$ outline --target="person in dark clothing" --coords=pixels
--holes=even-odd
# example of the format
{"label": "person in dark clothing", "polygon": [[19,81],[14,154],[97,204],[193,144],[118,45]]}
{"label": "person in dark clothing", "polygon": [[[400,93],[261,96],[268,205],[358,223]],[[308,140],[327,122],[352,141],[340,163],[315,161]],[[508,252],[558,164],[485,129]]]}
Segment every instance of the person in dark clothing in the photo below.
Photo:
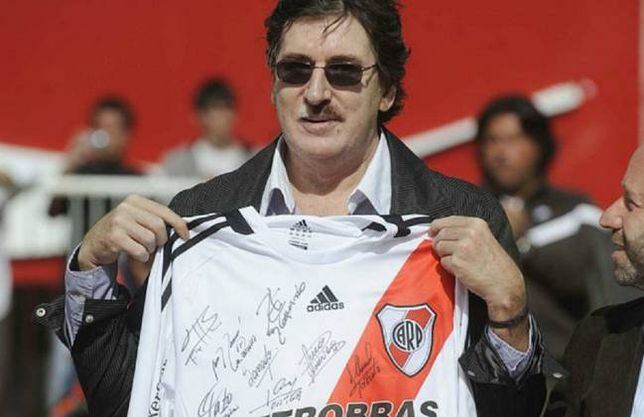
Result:
{"label": "person in dark clothing", "polygon": [[520,95],[508,95],[493,100],[484,107],[478,118],[477,153],[484,180],[484,187],[498,197],[510,221],[521,256],[521,267],[526,277],[530,308],[540,324],[546,345],[556,358],[560,358],[577,322],[595,308],[629,298],[630,292],[615,284],[609,254],[610,236],[598,226],[601,210],[582,194],[552,186],[547,180],[547,171],[556,152],[556,143],[547,118],[541,114],[528,98]]}
{"label": "person in dark clothing", "polygon": [[[124,160],[124,156],[135,122],[133,110],[125,100],[116,96],[105,96],[97,100],[91,108],[88,120],[90,128],[73,137],[68,147],[63,174],[88,175],[113,175],[128,176],[141,174],[137,169],[127,164]],[[56,216],[68,213],[70,200],[65,197],[56,197],[51,201],[48,211],[49,216]],[[90,202],[88,198],[82,198],[82,212],[85,216],[82,220],[82,225],[74,226],[80,228],[83,234],[88,231],[97,219],[89,217],[90,209]],[[106,198],[100,203],[102,212],[108,212],[119,202]]]}
{"label": "person in dark clothing", "polygon": [[98,174],[102,172],[123,175],[139,173],[136,169],[125,164],[124,157],[135,123],[134,113],[127,101],[117,96],[105,96],[97,100],[92,106],[88,120],[89,129],[74,137],[67,151],[65,173],[72,173]]}
{"label": "person in dark clothing", "polygon": [[[74,136],[71,141],[66,152],[63,174],[92,175],[140,175],[139,171],[125,163],[124,156],[135,122],[133,111],[124,99],[114,96],[107,96],[97,100],[92,106],[88,120],[90,128]],[[67,213],[68,203],[67,199],[56,198],[52,202],[49,209],[49,215],[54,216]],[[87,224],[85,231],[92,225]]]}
{"label": "person in dark clothing", "polygon": [[578,325],[565,352],[565,365],[570,372],[569,389],[567,393],[568,408],[566,417],[635,417],[644,415],[644,373],[642,369],[644,354],[644,298],[641,291],[644,287],[644,147],[640,146],[632,156],[622,181],[623,193],[603,214],[600,220],[601,225],[611,231],[614,245],[611,255],[617,284],[634,288],[641,298],[624,303],[605,307],[593,312]]}

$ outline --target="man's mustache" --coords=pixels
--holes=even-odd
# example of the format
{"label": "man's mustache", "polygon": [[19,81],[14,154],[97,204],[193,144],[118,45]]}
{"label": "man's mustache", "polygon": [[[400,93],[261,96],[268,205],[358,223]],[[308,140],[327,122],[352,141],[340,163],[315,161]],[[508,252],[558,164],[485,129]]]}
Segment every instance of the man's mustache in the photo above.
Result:
{"label": "man's mustache", "polygon": [[612,236],[612,243],[616,246],[621,249],[625,246],[624,236],[622,232],[614,232]]}
{"label": "man's mustache", "polygon": [[303,119],[322,119],[343,120],[341,113],[336,108],[329,105],[319,106],[320,107],[307,106],[300,108],[298,112],[298,118]]}

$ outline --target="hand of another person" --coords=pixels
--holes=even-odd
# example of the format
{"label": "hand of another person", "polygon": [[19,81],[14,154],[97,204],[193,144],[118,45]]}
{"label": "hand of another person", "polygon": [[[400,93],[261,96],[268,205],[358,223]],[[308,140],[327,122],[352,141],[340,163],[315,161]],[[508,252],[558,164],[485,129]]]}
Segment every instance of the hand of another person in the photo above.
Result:
{"label": "hand of another person", "polygon": [[74,135],[68,142],[65,152],[65,165],[63,171],[66,173],[71,173],[81,166],[90,163],[97,158],[98,152],[97,148],[93,146],[90,137],[93,131],[91,130],[85,130]]}
{"label": "hand of another person", "polygon": [[189,236],[188,228],[184,220],[166,206],[136,195],[131,195],[97,222],[88,232],[82,242],[78,255],[78,265],[81,270],[86,270],[115,262],[121,252],[141,262],[147,262],[156,249],[167,241],[166,224],[170,225],[179,235],[182,239],[187,240]]}
{"label": "hand of another person", "polygon": [[[478,218],[455,216],[434,220],[429,228],[434,248],[441,259],[442,266],[451,273],[468,289],[482,298],[487,303],[489,319],[497,322],[503,322],[517,317],[526,307],[526,290],[522,275],[516,264],[494,237],[485,221]],[[523,320],[521,324],[509,329],[493,329],[498,335],[517,349],[527,350],[529,342],[527,320]]]}

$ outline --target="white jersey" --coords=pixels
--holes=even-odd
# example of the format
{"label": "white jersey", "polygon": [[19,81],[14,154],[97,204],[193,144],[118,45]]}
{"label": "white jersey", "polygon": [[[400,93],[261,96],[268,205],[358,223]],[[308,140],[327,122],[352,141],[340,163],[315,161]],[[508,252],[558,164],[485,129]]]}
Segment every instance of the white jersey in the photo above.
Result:
{"label": "white jersey", "polygon": [[187,218],[191,239],[182,242],[174,233],[163,249],[159,249],[149,278],[129,416],[196,417],[236,416],[279,417],[463,417],[476,415],[472,394],[457,360],[465,348],[467,328],[467,291],[441,267],[427,235],[429,218],[421,216],[365,216],[319,217],[296,215],[262,217],[251,207],[232,212]]}

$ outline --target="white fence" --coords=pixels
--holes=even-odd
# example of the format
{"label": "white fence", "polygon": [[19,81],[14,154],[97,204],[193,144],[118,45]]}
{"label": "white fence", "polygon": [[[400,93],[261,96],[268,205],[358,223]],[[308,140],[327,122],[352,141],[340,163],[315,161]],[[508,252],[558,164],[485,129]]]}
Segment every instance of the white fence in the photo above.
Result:
{"label": "white fence", "polygon": [[[136,194],[151,198],[160,202],[167,203],[176,193],[197,183],[200,180],[184,178],[180,179],[155,176],[139,177],[66,175],[42,178],[8,202],[5,212],[5,226],[6,248],[10,257],[14,259],[23,259],[47,257],[65,254],[70,248],[81,240],[84,233],[85,218],[92,224],[105,214],[108,201],[112,207],[129,194]],[[50,201],[56,196],[65,197],[69,200],[67,215],[52,217],[47,216]]]}

